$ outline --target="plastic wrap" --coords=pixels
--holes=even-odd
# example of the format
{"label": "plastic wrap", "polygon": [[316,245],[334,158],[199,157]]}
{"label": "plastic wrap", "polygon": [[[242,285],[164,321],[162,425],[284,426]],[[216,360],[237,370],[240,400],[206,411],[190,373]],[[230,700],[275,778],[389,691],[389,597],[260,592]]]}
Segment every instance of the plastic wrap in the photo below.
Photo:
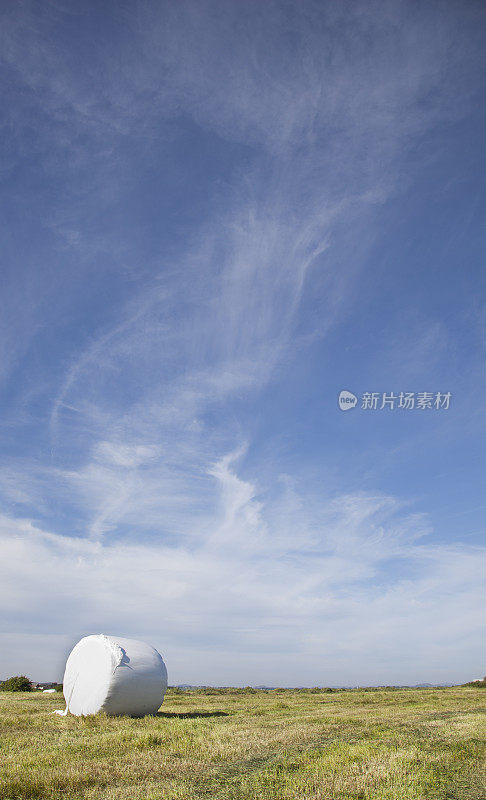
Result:
{"label": "plastic wrap", "polygon": [[102,711],[111,716],[125,715],[140,716],[156,713],[163,701],[167,686],[167,670],[160,654],[151,646],[139,641],[100,634],[87,636],[81,639],[71,652],[67,660],[63,682],[63,691],[66,702],[66,710],[55,712],[65,716],[69,712],[78,716],[92,715]]}

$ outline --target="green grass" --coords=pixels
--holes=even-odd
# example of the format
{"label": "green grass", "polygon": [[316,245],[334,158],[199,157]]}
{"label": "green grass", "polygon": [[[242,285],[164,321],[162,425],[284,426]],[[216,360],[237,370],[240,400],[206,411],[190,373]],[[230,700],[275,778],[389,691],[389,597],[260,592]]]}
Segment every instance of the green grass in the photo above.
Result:
{"label": "green grass", "polygon": [[288,690],[247,692],[227,690],[208,693],[194,691],[179,693],[169,691],[159,716],[140,719],[96,717],[80,718],[55,716],[51,712],[62,705],[60,695],[1,693],[0,698],[0,797],[6,800],[25,798],[88,798],[92,800],[249,800],[426,800],[486,800],[484,764],[486,694],[478,687],[430,690],[361,690],[337,692]]}

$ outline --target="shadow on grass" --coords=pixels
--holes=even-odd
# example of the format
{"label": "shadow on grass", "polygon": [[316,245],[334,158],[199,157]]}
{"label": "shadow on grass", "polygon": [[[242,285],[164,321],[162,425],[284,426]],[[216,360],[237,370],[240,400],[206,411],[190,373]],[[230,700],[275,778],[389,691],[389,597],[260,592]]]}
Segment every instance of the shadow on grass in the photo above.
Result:
{"label": "shadow on grass", "polygon": [[229,716],[228,712],[218,711],[211,712],[209,711],[177,712],[162,712],[158,711],[155,716],[163,718],[168,718],[187,719],[198,718],[221,717]]}

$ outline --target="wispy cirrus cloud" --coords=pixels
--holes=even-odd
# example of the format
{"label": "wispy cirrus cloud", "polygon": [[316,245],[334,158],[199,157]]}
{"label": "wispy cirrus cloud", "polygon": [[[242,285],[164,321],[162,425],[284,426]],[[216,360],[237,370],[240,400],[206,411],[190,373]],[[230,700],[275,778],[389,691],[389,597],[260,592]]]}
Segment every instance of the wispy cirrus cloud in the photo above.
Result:
{"label": "wispy cirrus cloud", "polygon": [[[211,682],[214,671],[229,678],[228,653],[237,654],[241,671],[250,682],[295,683],[296,669],[306,683],[398,682],[409,678],[454,681],[469,677],[460,658],[442,661],[452,634],[480,658],[480,644],[475,640],[482,620],[478,600],[484,568],[484,554],[480,548],[426,544],[427,520],[404,510],[392,497],[352,496],[331,498],[309,513],[304,524],[300,512],[295,519],[295,500],[282,493],[273,509],[259,499],[256,487],[238,477],[234,470],[236,453],[214,466],[218,500],[209,537],[207,530],[195,531],[192,540],[170,544],[129,539],[102,548],[97,542],[45,532],[26,520],[2,519],[2,550],[5,554],[2,582],[4,640],[57,630],[61,649],[84,630],[99,629],[143,635],[170,654],[173,681]],[[39,595],[44,596],[43,619],[32,620],[32,607]],[[59,653],[44,661],[50,671],[58,668]],[[13,670],[18,663],[14,653],[7,660]],[[435,645],[432,652],[427,644],[433,629]],[[197,665],[187,653],[198,650]],[[415,664],[410,663],[410,652],[417,654]],[[214,661],[221,658],[219,673]]]}

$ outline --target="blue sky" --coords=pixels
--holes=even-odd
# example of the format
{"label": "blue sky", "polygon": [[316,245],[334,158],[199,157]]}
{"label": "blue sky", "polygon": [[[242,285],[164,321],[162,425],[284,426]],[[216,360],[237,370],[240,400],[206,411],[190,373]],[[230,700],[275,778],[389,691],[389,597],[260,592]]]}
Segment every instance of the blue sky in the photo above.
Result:
{"label": "blue sky", "polygon": [[[2,12],[2,249],[0,537],[1,677],[21,672],[39,680],[60,677],[66,653],[81,635],[99,632],[145,638],[165,655],[171,683],[299,685],[339,685],[465,681],[485,673],[484,619],[485,525],[484,477],[486,305],[484,264],[485,10],[480,2],[233,2],[10,3]],[[364,410],[361,401],[364,392],[452,392],[450,408]],[[336,399],[343,388],[359,397],[356,407],[342,413]]]}

